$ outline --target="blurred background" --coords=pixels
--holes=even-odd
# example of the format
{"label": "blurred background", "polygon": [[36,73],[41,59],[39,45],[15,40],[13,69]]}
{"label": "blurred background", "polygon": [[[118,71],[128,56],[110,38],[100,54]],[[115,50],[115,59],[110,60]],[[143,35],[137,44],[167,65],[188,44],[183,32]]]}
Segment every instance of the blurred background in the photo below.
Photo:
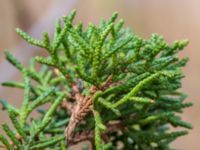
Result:
{"label": "blurred background", "polygon": [[[189,94],[187,101],[192,101],[195,106],[186,110],[183,116],[184,120],[193,123],[194,128],[189,135],[178,139],[177,141],[173,143],[173,147],[182,150],[198,150],[200,146],[200,142],[198,142],[200,138],[200,111],[200,40],[200,0],[143,0],[65,0],[0,0],[0,73],[0,81],[16,80],[20,81],[21,79],[19,72],[6,62],[3,55],[3,50],[8,49],[25,64],[27,64],[30,57],[37,55],[42,52],[40,50],[28,45],[17,36],[14,28],[19,27],[26,31],[34,37],[41,38],[42,31],[54,32],[53,31],[55,19],[69,13],[69,10],[76,9],[78,13],[75,22],[83,21],[86,26],[90,22],[98,23],[101,18],[107,18],[111,15],[113,11],[118,11],[120,15],[119,17],[124,19],[126,23],[125,26],[130,26],[136,34],[144,38],[150,37],[152,33],[157,33],[164,36],[169,43],[177,39],[184,39],[186,38],[190,40],[190,45],[179,55],[184,56],[188,56],[190,60],[187,66],[184,70],[186,77],[183,82],[182,90]],[[6,99],[13,104],[17,106],[21,104],[22,92],[18,90],[0,87],[0,97]],[[0,111],[0,123],[9,120],[5,112]]]}

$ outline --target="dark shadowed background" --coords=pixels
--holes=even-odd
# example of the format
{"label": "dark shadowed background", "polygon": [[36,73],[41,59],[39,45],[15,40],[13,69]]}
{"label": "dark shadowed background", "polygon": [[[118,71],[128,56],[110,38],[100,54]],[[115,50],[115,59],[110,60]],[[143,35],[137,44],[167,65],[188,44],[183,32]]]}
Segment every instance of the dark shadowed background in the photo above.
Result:
{"label": "dark shadowed background", "polygon": [[[75,22],[83,21],[86,26],[90,22],[98,23],[101,18],[107,18],[111,15],[113,11],[118,11],[120,15],[119,18],[124,18],[126,23],[125,26],[130,26],[136,34],[144,38],[150,37],[152,33],[162,34],[169,43],[177,39],[184,39],[186,38],[190,40],[190,45],[179,55],[189,57],[190,61],[184,70],[186,77],[183,82],[182,90],[189,94],[187,101],[191,101],[194,103],[194,107],[187,109],[182,117],[193,124],[194,128],[189,135],[181,138],[172,144],[174,147],[181,150],[200,150],[200,142],[198,142],[200,138],[200,76],[200,0],[127,0],[16,0],[0,0],[0,78],[0,82],[11,80],[21,80],[19,72],[6,62],[3,57],[3,50],[8,49],[18,57],[25,64],[27,64],[29,58],[42,52],[34,47],[29,46],[18,37],[15,32],[15,28],[19,27],[28,32],[35,37],[41,38],[41,31],[47,31],[52,33],[55,20],[67,13],[72,9],[76,9],[78,13]],[[21,105],[22,91],[5,88],[0,87],[0,97],[6,99],[13,104],[17,106]],[[9,121],[5,112],[0,111],[0,123]]]}

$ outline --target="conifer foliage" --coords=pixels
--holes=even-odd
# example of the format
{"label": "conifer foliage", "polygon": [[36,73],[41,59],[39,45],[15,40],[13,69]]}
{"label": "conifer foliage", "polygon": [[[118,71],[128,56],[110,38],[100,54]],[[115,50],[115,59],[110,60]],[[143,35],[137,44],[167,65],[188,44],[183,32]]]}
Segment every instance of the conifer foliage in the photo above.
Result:
{"label": "conifer foliage", "polygon": [[[2,128],[6,133],[0,136],[0,146],[9,150],[40,150],[44,149],[61,150],[66,150],[71,146],[83,141],[90,141],[93,149],[100,150],[113,150],[117,149],[132,150],[170,150],[170,143],[180,136],[187,134],[187,130],[193,127],[188,123],[183,121],[180,116],[184,108],[192,106],[192,104],[184,101],[186,95],[180,92],[181,80],[184,76],[181,70],[187,62],[187,58],[180,59],[176,54],[189,44],[187,40],[176,41],[172,44],[167,44],[162,36],[154,34],[148,39],[143,39],[134,34],[129,28],[122,28],[124,21],[122,20],[116,21],[118,14],[115,12],[108,21],[102,20],[98,26],[91,23],[87,27],[83,27],[82,23],[75,25],[72,22],[76,14],[73,10],[69,15],[64,17],[56,22],[53,38],[49,37],[48,33],[44,32],[42,40],[35,39],[19,29],[15,29],[19,35],[30,44],[41,48],[47,51],[48,56],[44,57],[38,56],[32,59],[29,67],[24,67],[24,65],[8,51],[5,51],[6,59],[21,72],[24,78],[23,82],[5,82],[1,85],[22,89],[24,92],[24,98],[21,103],[21,107],[17,108],[6,101],[1,99],[2,108],[8,112],[12,125],[2,124]],[[182,127],[182,130],[170,131],[170,127]],[[39,115],[33,116],[29,114],[36,111]],[[85,145],[82,149],[89,149]],[[34,67],[39,64],[40,67]]]}

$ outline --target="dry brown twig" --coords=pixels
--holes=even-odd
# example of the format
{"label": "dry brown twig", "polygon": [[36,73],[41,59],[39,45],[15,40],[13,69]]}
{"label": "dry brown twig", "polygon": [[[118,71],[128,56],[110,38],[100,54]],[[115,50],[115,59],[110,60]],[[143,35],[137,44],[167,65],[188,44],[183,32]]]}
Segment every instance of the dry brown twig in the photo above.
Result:
{"label": "dry brown twig", "polygon": [[[67,110],[68,108],[71,113],[71,115],[69,123],[65,130],[65,136],[68,143],[68,145],[73,145],[71,144],[78,143],[74,141],[80,141],[90,139],[88,138],[92,135],[87,133],[85,133],[81,134],[80,139],[78,137],[74,132],[76,127],[85,117],[87,115],[91,112],[92,108],[92,98],[95,93],[99,90],[103,91],[113,85],[112,78],[112,76],[109,76],[105,82],[100,86],[98,87],[92,86],[90,90],[91,95],[90,96],[86,96],[82,95],[77,83],[72,85],[72,95],[75,100],[75,101],[73,104],[73,106],[69,106],[73,103],[63,102],[66,104],[63,104]],[[75,140],[76,139],[78,140]]]}
{"label": "dry brown twig", "polygon": [[91,111],[91,107],[92,103],[91,96],[83,96],[79,90],[76,84],[72,85],[72,89],[74,93],[74,97],[76,101],[73,107],[73,111],[72,109],[70,120],[68,125],[66,129],[65,130],[65,135],[67,142],[68,140],[68,145],[71,145],[73,143],[74,131],[78,123]]}
{"label": "dry brown twig", "polygon": [[73,109],[73,103],[68,101],[66,98],[65,98],[61,104],[61,108],[65,109],[68,113],[69,114],[71,114]]}

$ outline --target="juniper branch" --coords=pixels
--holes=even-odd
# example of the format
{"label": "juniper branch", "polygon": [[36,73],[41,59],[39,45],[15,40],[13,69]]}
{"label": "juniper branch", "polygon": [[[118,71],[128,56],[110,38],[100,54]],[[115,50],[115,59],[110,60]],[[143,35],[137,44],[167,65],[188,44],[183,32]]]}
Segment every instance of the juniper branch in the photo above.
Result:
{"label": "juniper branch", "polygon": [[[8,82],[0,83],[5,86],[22,89],[24,92],[24,97],[21,108],[17,108],[1,98],[0,102],[2,109],[8,111],[14,130],[6,124],[1,125],[9,139],[0,134],[1,147],[5,149],[14,150],[25,149],[23,150],[46,149],[60,149],[65,150],[72,145],[88,139],[96,150],[110,149],[117,149],[118,141],[123,142],[123,149],[132,150],[139,149],[143,150],[150,149],[171,149],[170,143],[180,136],[186,135],[187,131],[170,132],[169,126],[191,129],[192,125],[182,120],[177,114],[182,113],[185,108],[192,106],[191,102],[184,102],[186,95],[180,92],[181,81],[184,76],[181,70],[186,65],[188,58],[179,59],[178,53],[188,45],[188,40],[180,40],[168,45],[162,36],[154,34],[148,39],[144,39],[137,36],[128,28],[123,28],[124,19],[117,21],[118,13],[114,12],[112,16],[107,20],[102,20],[99,25],[90,24],[85,28],[81,22],[76,25],[72,22],[77,12],[73,11],[69,14],[56,22],[54,34],[52,40],[47,32],[43,32],[43,36],[42,40],[35,39],[20,29],[16,29],[17,33],[26,41],[30,44],[45,49],[48,53],[47,57],[37,56],[31,60],[30,64],[27,68],[16,58],[10,52],[5,51],[6,59],[22,73],[24,77],[24,82]],[[30,113],[34,112],[38,112],[37,116],[30,117]]]}

